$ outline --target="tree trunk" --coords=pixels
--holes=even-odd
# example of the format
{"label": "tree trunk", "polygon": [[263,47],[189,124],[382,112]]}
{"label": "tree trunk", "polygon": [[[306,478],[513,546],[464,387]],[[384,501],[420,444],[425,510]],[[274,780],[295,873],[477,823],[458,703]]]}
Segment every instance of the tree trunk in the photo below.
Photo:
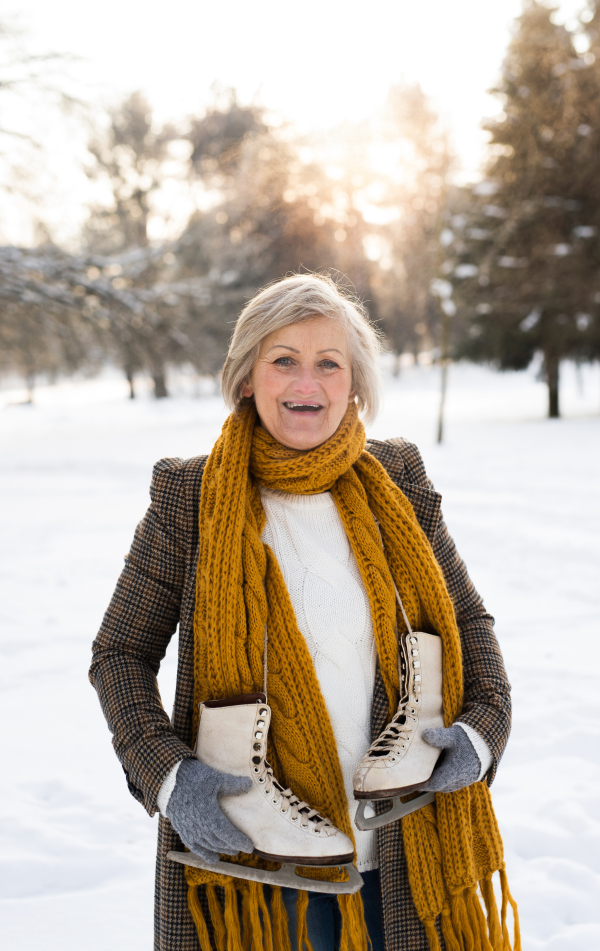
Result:
{"label": "tree trunk", "polygon": [[33,404],[33,399],[35,384],[35,373],[27,373],[26,377],[27,397],[26,404]]}
{"label": "tree trunk", "polygon": [[441,313],[441,383],[438,423],[437,440],[438,444],[442,443],[444,431],[445,413],[445,406],[447,386],[449,355],[450,325],[450,317],[442,307]]}
{"label": "tree trunk", "polygon": [[134,373],[132,368],[128,366],[125,370],[126,374],[127,381],[129,385],[129,398],[134,400],[136,393],[135,395],[134,382]]}
{"label": "tree trunk", "polygon": [[548,414],[549,418],[559,418],[560,414],[559,409],[559,359],[557,355],[552,353],[545,353],[545,373],[548,390]]}
{"label": "tree trunk", "polygon": [[402,354],[400,352],[396,352],[395,355],[393,371],[393,377],[397,379],[400,375],[401,369],[401,364],[400,362]]}
{"label": "tree trunk", "polygon": [[168,398],[168,391],[166,385],[164,366],[155,366],[152,372],[152,376],[154,384],[154,394],[156,399]]}

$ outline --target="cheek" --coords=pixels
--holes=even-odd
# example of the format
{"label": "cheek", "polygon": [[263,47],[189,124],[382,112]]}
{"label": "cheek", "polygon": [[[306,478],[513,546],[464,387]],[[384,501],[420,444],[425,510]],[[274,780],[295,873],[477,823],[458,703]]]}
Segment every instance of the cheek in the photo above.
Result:
{"label": "cheek", "polygon": [[325,385],[325,389],[330,399],[342,402],[348,402],[352,395],[352,378],[350,372],[345,372],[329,379]]}
{"label": "cheek", "polygon": [[252,383],[255,401],[258,407],[262,407],[264,411],[275,404],[277,399],[285,388],[286,381],[282,379],[281,375],[269,367],[259,367],[252,377]]}

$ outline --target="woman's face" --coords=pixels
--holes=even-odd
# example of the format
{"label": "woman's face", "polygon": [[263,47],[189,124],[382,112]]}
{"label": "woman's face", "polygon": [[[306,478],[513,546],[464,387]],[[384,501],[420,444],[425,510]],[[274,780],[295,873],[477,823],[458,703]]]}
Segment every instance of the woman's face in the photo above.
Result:
{"label": "woman's face", "polygon": [[279,442],[286,447],[299,450],[311,449],[326,441],[337,429],[350,402],[354,399],[350,358],[345,330],[337,320],[323,317],[315,317],[274,332],[263,340],[258,359],[247,383],[242,389],[243,395],[248,397],[253,395],[262,426]]}

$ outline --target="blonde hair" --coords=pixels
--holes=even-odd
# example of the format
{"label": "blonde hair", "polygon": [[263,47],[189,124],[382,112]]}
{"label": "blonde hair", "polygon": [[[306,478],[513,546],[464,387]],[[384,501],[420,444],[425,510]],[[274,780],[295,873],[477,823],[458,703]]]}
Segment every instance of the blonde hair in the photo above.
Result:
{"label": "blonde hair", "polygon": [[382,347],[379,333],[371,323],[364,307],[343,290],[328,276],[311,273],[291,276],[265,287],[247,304],[237,320],[222,373],[221,387],[225,403],[231,410],[237,410],[243,402],[242,387],[249,377],[258,358],[262,341],[270,334],[287,326],[320,316],[339,321],[346,331],[351,359],[353,385],[359,410],[367,423],[372,423],[378,413],[380,402],[380,379],[379,358]]}

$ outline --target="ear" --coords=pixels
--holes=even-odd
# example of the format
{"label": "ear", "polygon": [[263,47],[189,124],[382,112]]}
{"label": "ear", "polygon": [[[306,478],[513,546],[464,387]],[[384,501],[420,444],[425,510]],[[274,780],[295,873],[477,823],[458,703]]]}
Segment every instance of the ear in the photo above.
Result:
{"label": "ear", "polygon": [[251,383],[247,380],[242,383],[240,388],[241,394],[244,398],[252,397],[254,392]]}

